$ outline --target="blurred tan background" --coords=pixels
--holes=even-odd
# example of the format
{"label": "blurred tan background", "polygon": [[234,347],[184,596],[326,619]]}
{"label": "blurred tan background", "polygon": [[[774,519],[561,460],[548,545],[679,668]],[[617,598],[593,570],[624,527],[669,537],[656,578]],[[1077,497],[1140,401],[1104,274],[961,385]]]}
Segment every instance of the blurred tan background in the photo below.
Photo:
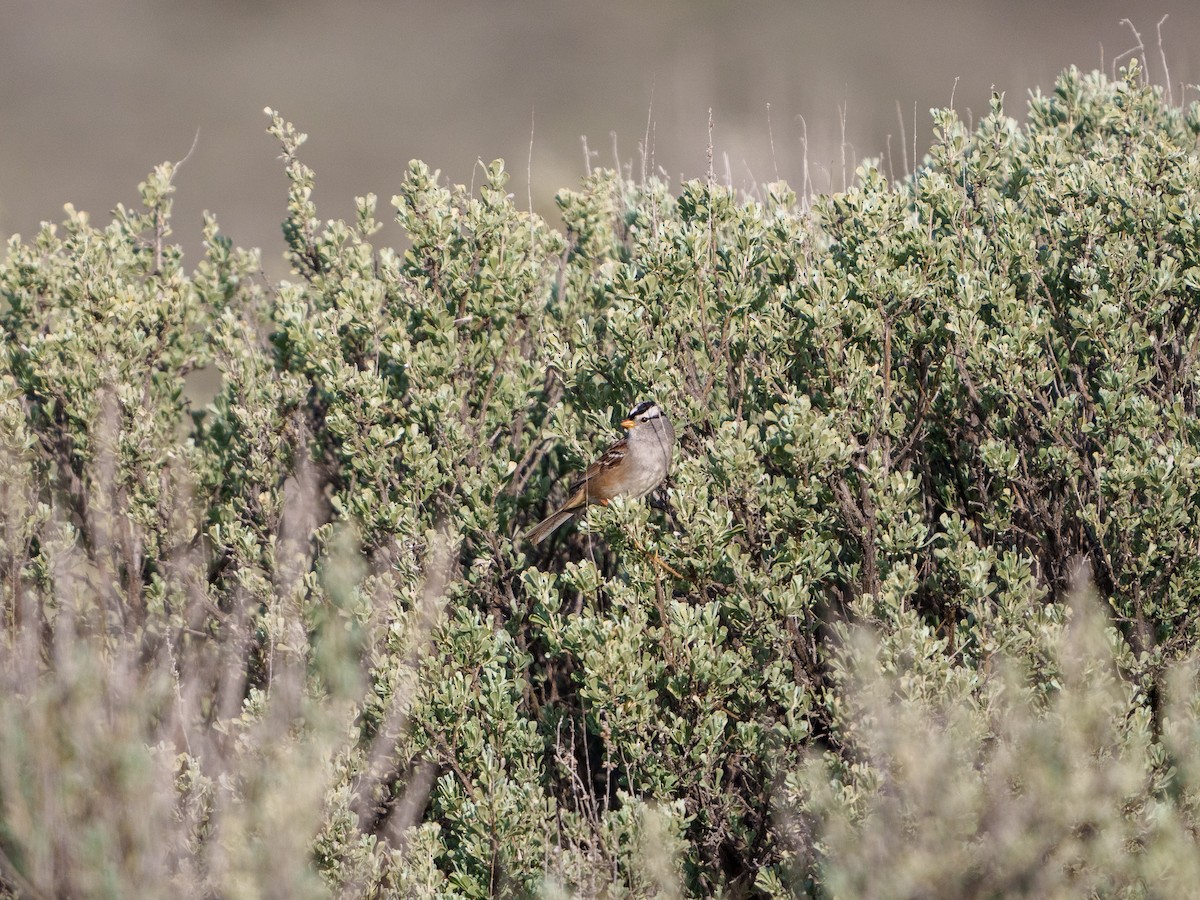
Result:
{"label": "blurred tan background", "polygon": [[[358,0],[0,0],[0,236],[31,235],[42,219],[58,220],[68,200],[103,222],[116,202],[135,203],[137,183],[157,162],[184,158],[198,130],[196,150],[176,178],[175,235],[195,263],[202,208],[212,210],[237,243],[262,247],[269,272],[282,272],[280,232],[287,184],[262,109],[270,104],[311,136],[303,157],[317,171],[317,209],[323,218],[352,215],[354,194],[376,192],[385,216],[409,158],[422,158],[453,182],[472,183],[477,159],[506,158],[518,201],[553,216],[555,190],[576,185],[585,170],[582,134],[600,166],[619,160],[639,174],[648,125],[653,162],[674,180],[705,174],[708,108],[713,109],[716,174],[742,188],[779,177],[803,185],[805,125],[809,176],[815,191],[838,189],[858,158],[880,156],[900,176],[930,144],[929,107],[953,104],[963,115],[985,112],[992,87],[1006,93],[1009,112],[1022,113],[1030,88],[1049,90],[1057,73],[1070,64],[1113,71],[1113,60],[1138,45],[1125,17],[1141,32],[1150,78],[1166,82],[1155,25],[1167,13],[1162,42],[1175,98],[1199,99],[1196,50],[1200,45],[1200,4],[1178,0],[1065,2],[1020,0],[788,2],[781,0],[446,0],[425,3]],[[399,240],[394,227],[381,239]]]}

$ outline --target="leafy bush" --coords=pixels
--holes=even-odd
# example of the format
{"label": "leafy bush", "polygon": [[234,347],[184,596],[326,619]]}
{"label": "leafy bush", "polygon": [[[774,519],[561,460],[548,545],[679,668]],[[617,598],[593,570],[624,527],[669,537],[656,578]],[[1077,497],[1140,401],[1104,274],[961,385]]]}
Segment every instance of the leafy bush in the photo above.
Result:
{"label": "leafy bush", "polygon": [[[375,248],[377,198],[360,198],[354,223],[318,219],[298,132],[272,112],[291,186],[283,229],[294,280],[273,283],[208,220],[204,259],[189,273],[169,237],[172,166],[162,165],[142,187],[142,212],[120,208],[103,230],[75,211],[28,242],[13,238],[0,271],[5,340],[0,379],[4,688],[0,695],[0,884],[10,895],[691,896],[799,895],[853,897],[1181,895],[1196,879],[1200,709],[1195,702],[1200,479],[1194,293],[1200,283],[1200,110],[1169,107],[1132,65],[1118,81],[1071,71],[1016,124],[999,102],[973,131],[945,110],[926,164],[900,185],[865,164],[853,189],[802,207],[782,182],[743,198],[716,182],[634,183],[602,170],[559,197],[565,233],[513,205],[502,162],[488,166],[478,196],[413,162],[393,203],[408,249]],[[681,436],[664,508],[618,500],[534,548],[518,537],[564,495],[563,480],[611,440],[613,417],[647,396],[663,404]],[[188,380],[203,369],[221,378],[213,403],[192,411]]]}

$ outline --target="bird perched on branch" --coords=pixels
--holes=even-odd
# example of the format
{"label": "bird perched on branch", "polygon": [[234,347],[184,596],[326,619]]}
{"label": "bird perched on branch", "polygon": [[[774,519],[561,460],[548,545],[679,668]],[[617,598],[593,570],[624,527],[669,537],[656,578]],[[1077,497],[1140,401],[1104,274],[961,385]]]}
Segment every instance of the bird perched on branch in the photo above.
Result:
{"label": "bird perched on branch", "polygon": [[628,431],[625,436],[613,444],[585,470],[581,478],[571,486],[569,499],[554,512],[525,534],[525,539],[536,545],[589,504],[607,505],[612,498],[622,495],[636,499],[647,495],[665,479],[671,463],[675,441],[675,430],[656,402],[644,401],[635,405],[621,425]]}

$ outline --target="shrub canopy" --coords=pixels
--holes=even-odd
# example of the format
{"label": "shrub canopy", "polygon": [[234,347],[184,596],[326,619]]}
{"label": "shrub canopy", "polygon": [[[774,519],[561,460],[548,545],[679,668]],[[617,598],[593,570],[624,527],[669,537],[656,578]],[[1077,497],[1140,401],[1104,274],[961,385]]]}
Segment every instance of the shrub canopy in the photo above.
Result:
{"label": "shrub canopy", "polygon": [[[291,186],[283,229],[293,276],[275,284],[208,219],[204,259],[190,272],[169,239],[173,166],[161,165],[141,188],[142,209],[119,208],[104,229],[74,210],[27,242],[14,236],[0,269],[0,509],[4,629],[0,731],[0,886],[12,895],[558,896],[1180,896],[1197,882],[1200,710],[1194,696],[1200,586],[1200,321],[1200,110],[1168,106],[1133,65],[1116,81],[1071,70],[1016,123],[997,98],[977,128],[935,111],[936,142],[920,169],[898,184],[865,163],[850,190],[803,203],[781,182],[744,197],[710,180],[670,187],[598,170],[558,197],[564,231],[516,207],[498,161],[473,193],[414,161],[392,203],[408,248],[375,247],[377,198],[360,198],[355,222],[319,220],[298,132],[271,112]],[[614,437],[613,422],[646,397],[663,405],[681,436],[664,508],[618,500],[533,548],[518,537],[563,498],[567,481]],[[206,372],[220,387],[202,410],[188,399]]]}

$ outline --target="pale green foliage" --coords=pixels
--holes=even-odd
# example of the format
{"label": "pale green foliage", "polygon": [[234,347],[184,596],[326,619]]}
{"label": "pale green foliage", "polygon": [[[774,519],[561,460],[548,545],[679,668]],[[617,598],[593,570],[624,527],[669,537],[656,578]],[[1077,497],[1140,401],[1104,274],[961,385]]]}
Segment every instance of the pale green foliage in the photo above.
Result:
{"label": "pale green foliage", "polygon": [[[1019,127],[998,101],[973,133],[948,111],[934,114],[939,138],[923,166],[899,186],[865,165],[852,189],[803,207],[782,182],[745,198],[717,183],[634,183],[602,170],[558,196],[565,234],[515,205],[500,161],[472,192],[413,162],[392,201],[407,249],[375,247],[377,198],[360,197],[355,222],[320,221],[296,129],[271,113],[290,184],[284,231],[292,278],[274,284],[208,220],[204,259],[189,273],[168,240],[172,167],[161,166],[142,187],[143,212],[120,209],[102,230],[74,211],[27,243],[14,237],[1,268],[0,473],[4,691],[0,696],[0,886],[10,894],[378,896],[1177,896],[1196,881],[1200,711],[1194,699],[1200,544],[1195,292],[1200,285],[1200,111],[1169,108],[1133,67],[1119,82],[1068,71]],[[565,495],[565,481],[615,437],[614,421],[647,397],[661,402],[680,433],[665,509],[618,499],[530,547],[519,536]],[[213,403],[190,410],[185,381],[198,368],[221,379]]]}
{"label": "pale green foliage", "polygon": [[1120,673],[1133,662],[1118,630],[1106,626],[1094,597],[1077,596],[1068,627],[1057,629],[1047,646],[1058,674],[1052,695],[1041,697],[1033,672],[1008,665],[972,690],[926,693],[913,685],[922,681],[889,665],[881,648],[871,640],[855,641],[839,661],[840,677],[852,682],[851,703],[839,713],[844,733],[851,736],[859,761],[849,766],[835,754],[808,763],[789,778],[786,790],[795,807],[811,815],[821,837],[805,849],[827,860],[821,875],[831,895],[860,898],[1189,896],[1198,878],[1193,797],[1178,805],[1174,791],[1191,780],[1200,764],[1200,746],[1177,739],[1181,728],[1195,728],[1194,683],[1181,669],[1163,714],[1163,729],[1177,738],[1160,743],[1146,699]]}

